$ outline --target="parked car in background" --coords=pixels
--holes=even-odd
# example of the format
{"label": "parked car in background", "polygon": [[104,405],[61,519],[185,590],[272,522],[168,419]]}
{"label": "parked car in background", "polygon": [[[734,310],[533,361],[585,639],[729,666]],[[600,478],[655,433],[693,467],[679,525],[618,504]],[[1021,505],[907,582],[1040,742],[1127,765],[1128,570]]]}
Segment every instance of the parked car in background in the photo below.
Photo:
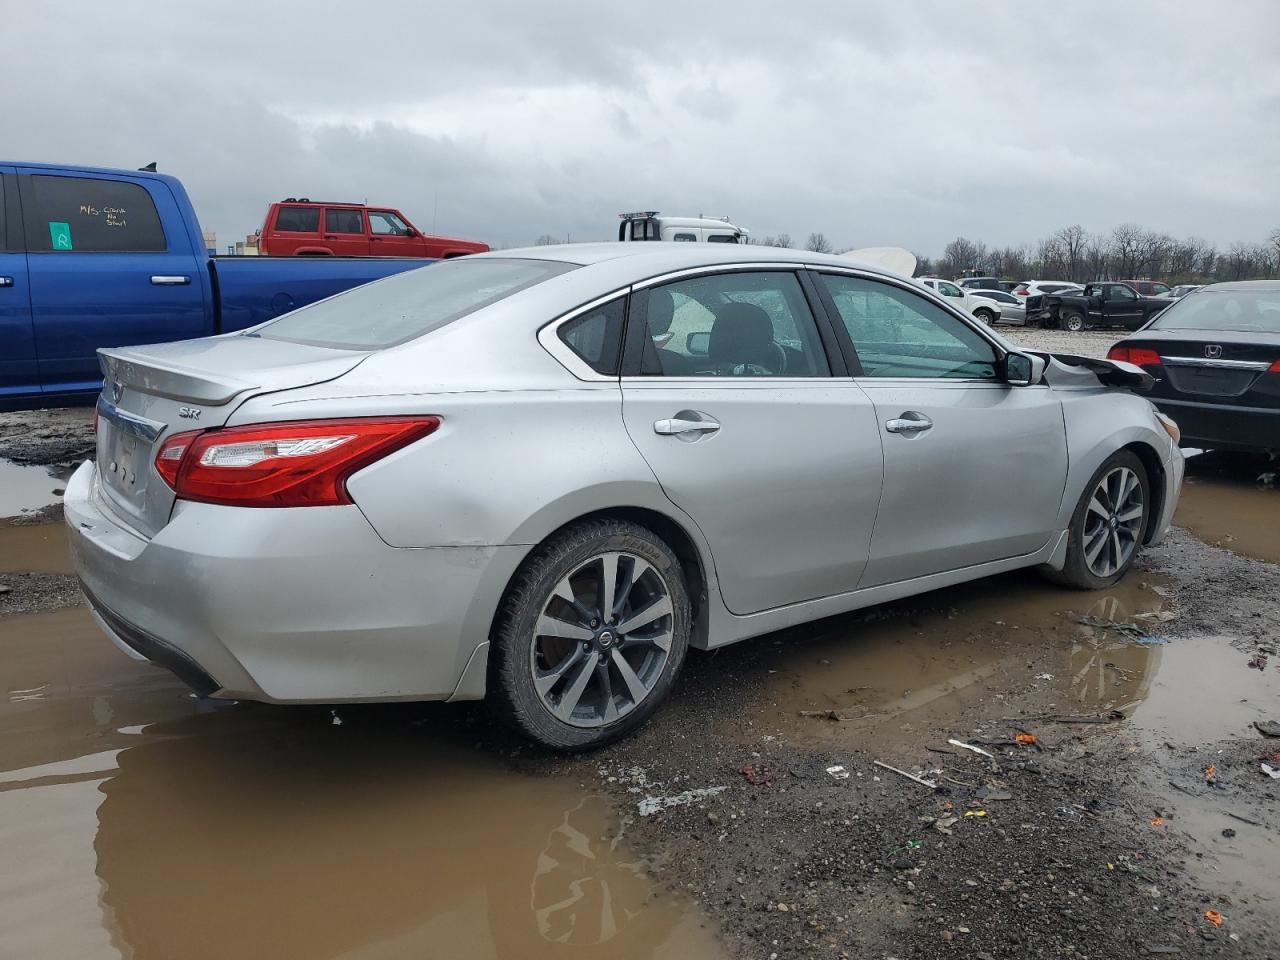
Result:
{"label": "parked car in background", "polygon": [[1127,284],[1119,282],[1087,283],[1080,294],[1066,292],[1029,296],[1026,301],[1026,322],[1031,325],[1054,327],[1072,331],[1103,327],[1121,327],[1132,330],[1142,326],[1154,315],[1171,304],[1167,299],[1140,296]]}
{"label": "parked car in background", "polygon": [[1081,285],[1068,281],[1026,281],[1017,285],[1012,292],[1016,296],[1024,300],[1030,296],[1064,292],[1083,289]]}
{"label": "parked car in background", "polygon": [[1179,299],[1139,331],[1118,342],[1110,351],[1109,358],[1139,365],[1155,376],[1151,400],[1179,424],[1182,446],[1205,448],[1280,452],[1280,280],[1217,283]]}
{"label": "parked car in background", "polygon": [[664,216],[656,211],[621,213],[617,239],[624,242],[639,241],[701,242],[741,244],[746,244],[748,231],[735,225],[728,217],[682,217]]}
{"label": "parked car in background", "polygon": [[[1041,567],[1072,588],[1101,589],[1120,581],[1143,546],[1164,537],[1178,499],[1184,461],[1143,390],[1151,376],[1128,364],[1022,352],[911,279],[829,255],[732,244],[601,244],[541,247],[445,261],[309,306],[235,336],[102,351],[111,391],[98,401],[97,463],[85,462],[68,481],[64,506],[73,562],[98,624],[123,648],[168,668],[204,696],[280,703],[490,698],[499,713],[529,737],[561,750],[591,749],[643,724],[673,687],[689,647],[710,649],[807,621],[1018,568]],[[528,464],[518,483],[494,483],[495,469]]]}
{"label": "parked car in background", "polygon": [[1013,295],[1002,290],[991,290],[983,289],[968,292],[975,301],[985,299],[994,303],[998,312],[993,313],[981,304],[975,304],[974,315],[985,322],[992,323],[998,322],[1007,324],[1024,325],[1026,312],[1024,302]]}
{"label": "parked car in background", "polygon": [[259,253],[271,256],[321,256],[449,258],[487,251],[490,246],[481,242],[426,234],[417,229],[401,212],[392,208],[370,207],[363,204],[312,201],[307,198],[288,198],[270,205],[259,234]]}
{"label": "parked car in background", "polygon": [[992,299],[975,295],[974,291],[960,287],[956,283],[938,278],[924,277],[917,280],[941,296],[951,301],[956,307],[973,315],[984,322],[992,325],[999,319],[1001,311],[1000,305]]}
{"label": "parked car in background", "polygon": [[999,278],[993,277],[966,277],[954,279],[954,283],[964,289],[1000,289],[1000,282]]}
{"label": "parked car in background", "polygon": [[1143,296],[1154,297],[1162,296],[1170,290],[1170,286],[1162,282],[1148,280],[1122,280],[1118,281],[1132,287],[1134,291]]}
{"label": "parked car in background", "polygon": [[0,408],[47,406],[91,400],[102,386],[97,348],[194,338],[242,329],[360,284],[431,262],[427,260],[330,259],[323,262],[286,261],[252,257],[212,258],[207,255],[196,214],[180,181],[159,173],[41,164],[0,163]]}
{"label": "parked car in background", "polygon": [[1182,285],[1177,285],[1159,296],[1165,299],[1179,299],[1197,290],[1202,289],[1203,285],[1191,284],[1184,284]]}

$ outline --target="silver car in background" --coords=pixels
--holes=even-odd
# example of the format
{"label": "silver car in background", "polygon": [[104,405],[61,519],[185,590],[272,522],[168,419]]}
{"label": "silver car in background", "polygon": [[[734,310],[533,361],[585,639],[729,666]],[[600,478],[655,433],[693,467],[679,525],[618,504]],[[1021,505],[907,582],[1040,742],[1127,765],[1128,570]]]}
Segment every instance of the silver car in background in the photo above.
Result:
{"label": "silver car in background", "polygon": [[643,723],[670,690],[690,646],[708,650],[780,628],[1004,571],[1033,566],[1076,588],[1104,588],[1123,576],[1140,548],[1166,533],[1184,473],[1174,425],[1131,389],[1151,382],[1138,366],[1017,352],[994,332],[911,280],[835,257],[772,248],[682,244],[596,244],[509,251],[443,262],[373,283],[235,335],[101,352],[106,385],[98,404],[97,462],[80,466],[64,497],[74,562],[96,620],[124,652],[166,666],[202,695],[280,703],[484,698],[525,734],[561,750],[592,748]]}

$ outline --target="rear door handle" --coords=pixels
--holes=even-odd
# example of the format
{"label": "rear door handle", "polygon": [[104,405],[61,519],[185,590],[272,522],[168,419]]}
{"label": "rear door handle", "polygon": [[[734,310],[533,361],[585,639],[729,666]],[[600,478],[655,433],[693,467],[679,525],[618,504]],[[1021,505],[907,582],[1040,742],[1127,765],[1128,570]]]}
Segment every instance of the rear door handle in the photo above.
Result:
{"label": "rear door handle", "polygon": [[12,277],[4,276],[0,276],[0,287],[14,287],[14,280]]}
{"label": "rear door handle", "polygon": [[703,434],[713,433],[719,430],[721,426],[719,422],[704,414],[700,414],[695,411],[681,411],[675,418],[661,419],[654,422],[654,433],[661,435],[670,435],[677,436],[683,439],[694,439]]}
{"label": "rear door handle", "polygon": [[189,276],[171,275],[153,275],[150,279],[151,285],[189,285],[191,281]]}
{"label": "rear door handle", "polygon": [[934,422],[926,416],[909,410],[902,417],[886,421],[885,427],[888,432],[896,434],[901,434],[910,436],[930,430]]}

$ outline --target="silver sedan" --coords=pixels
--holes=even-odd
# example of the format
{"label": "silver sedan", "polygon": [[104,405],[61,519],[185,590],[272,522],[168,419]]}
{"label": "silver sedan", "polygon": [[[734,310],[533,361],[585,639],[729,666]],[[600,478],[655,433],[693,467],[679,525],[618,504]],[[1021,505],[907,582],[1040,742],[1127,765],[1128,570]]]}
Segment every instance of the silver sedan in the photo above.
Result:
{"label": "silver sedan", "polygon": [[234,335],[100,352],[106,385],[98,404],[97,458],[74,473],[64,498],[74,561],[95,618],[124,653],[164,665],[205,696],[277,703],[488,698],[507,720],[536,740],[567,751],[603,744],[641,725],[670,691],[690,646],[709,650],[769,631],[1016,568],[1037,567],[1073,588],[1104,588],[1124,576],[1139,549],[1165,535],[1184,474],[1175,426],[1138,393],[1151,379],[1137,366],[1021,352],[914,281],[835,257],[766,248],[652,243],[544,247],[450,260],[364,286]]}

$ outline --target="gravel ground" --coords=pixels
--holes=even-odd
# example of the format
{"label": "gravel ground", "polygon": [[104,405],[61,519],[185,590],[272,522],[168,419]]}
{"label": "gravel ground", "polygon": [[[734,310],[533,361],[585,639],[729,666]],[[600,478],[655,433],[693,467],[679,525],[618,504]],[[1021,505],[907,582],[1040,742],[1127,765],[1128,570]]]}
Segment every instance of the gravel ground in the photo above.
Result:
{"label": "gravel ground", "polygon": [[1015,344],[1032,349],[1104,359],[1109,348],[1125,335],[1124,331],[1114,330],[1071,332],[1059,330],[1027,328],[1005,325],[996,328],[1001,335]]}

